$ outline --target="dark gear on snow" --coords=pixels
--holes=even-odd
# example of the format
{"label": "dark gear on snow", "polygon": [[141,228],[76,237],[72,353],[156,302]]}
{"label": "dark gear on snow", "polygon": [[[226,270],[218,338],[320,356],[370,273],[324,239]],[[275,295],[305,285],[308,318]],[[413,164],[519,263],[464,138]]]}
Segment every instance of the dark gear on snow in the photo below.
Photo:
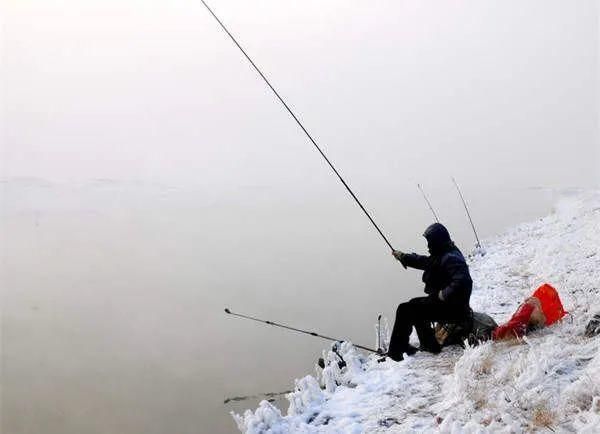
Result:
{"label": "dark gear on snow", "polygon": [[402,266],[423,270],[423,275],[422,279],[425,284],[425,292],[429,296],[415,298],[398,306],[388,354],[393,360],[402,360],[402,354],[407,352],[409,337],[414,326],[421,345],[421,349],[435,353],[440,352],[440,346],[431,327],[431,322],[456,323],[467,323],[472,320],[469,304],[472,287],[472,280],[464,257],[460,251],[454,244],[447,229],[441,223],[434,223],[427,228],[424,234],[428,244],[430,256],[424,256],[413,253],[407,254],[399,252],[394,252],[394,256],[400,260]]}
{"label": "dark gear on snow", "polygon": [[478,312],[473,312],[470,318],[464,321],[452,323],[438,322],[435,328],[435,335],[438,342],[442,347],[452,345],[464,345],[465,341],[470,345],[477,345],[478,343],[490,340],[493,332],[498,326],[494,319],[490,316],[484,313]]}
{"label": "dark gear on snow", "polygon": [[593,317],[587,325],[585,331],[585,336],[588,337],[592,337],[598,335],[600,335],[600,311],[593,316]]}

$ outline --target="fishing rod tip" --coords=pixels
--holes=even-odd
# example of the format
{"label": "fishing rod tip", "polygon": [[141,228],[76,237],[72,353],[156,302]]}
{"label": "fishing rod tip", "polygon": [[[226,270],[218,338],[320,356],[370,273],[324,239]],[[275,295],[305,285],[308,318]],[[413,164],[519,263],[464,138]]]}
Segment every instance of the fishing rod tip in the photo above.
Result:
{"label": "fishing rod tip", "polygon": [[226,308],[224,309],[225,313],[230,314],[231,314],[231,310],[230,312],[229,308]]}

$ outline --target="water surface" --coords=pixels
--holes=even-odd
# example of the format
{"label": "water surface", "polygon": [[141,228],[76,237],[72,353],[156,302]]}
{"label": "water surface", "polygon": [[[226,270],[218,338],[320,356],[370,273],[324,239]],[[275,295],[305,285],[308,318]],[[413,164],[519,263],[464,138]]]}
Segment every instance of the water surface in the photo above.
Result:
{"label": "water surface", "polygon": [[[392,259],[384,245],[357,210],[340,200],[330,207],[325,203],[237,203],[208,197],[205,192],[148,184],[123,183],[99,180],[75,186],[23,179],[4,182],[2,219],[5,260],[3,270],[3,424],[7,433],[98,433],[231,432],[235,427],[228,413],[257,405],[257,399],[224,405],[227,397],[290,389],[293,379],[314,372],[314,362],[328,343],[321,340],[225,316],[223,307],[370,345],[375,343],[374,323],[380,312],[392,319],[396,304],[422,292],[418,273],[406,272]],[[520,190],[496,194],[498,207],[490,210],[484,202],[473,201],[473,210],[484,236],[509,225],[548,212],[551,196],[536,190]],[[426,250],[419,233],[432,220],[417,190],[412,202],[405,201],[401,208],[414,210],[412,214],[397,212],[397,225],[385,224],[399,248]],[[444,212],[460,246],[469,252],[473,238],[459,203]],[[510,209],[499,218],[497,209]]]}

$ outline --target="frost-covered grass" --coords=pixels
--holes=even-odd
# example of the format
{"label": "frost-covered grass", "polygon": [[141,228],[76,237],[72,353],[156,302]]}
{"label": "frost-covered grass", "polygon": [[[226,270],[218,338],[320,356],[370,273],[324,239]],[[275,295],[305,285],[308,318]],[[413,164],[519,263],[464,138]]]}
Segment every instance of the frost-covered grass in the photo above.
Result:
{"label": "frost-covered grass", "polygon": [[504,234],[485,242],[486,254],[472,257],[470,265],[475,284],[471,304],[475,310],[489,313],[500,323],[508,319],[520,303],[545,281],[558,289],[566,309],[572,313],[563,322],[531,334],[521,341],[488,343],[464,349],[457,347],[446,348],[439,356],[421,353],[400,362],[377,363],[377,357],[360,354],[350,343],[344,343],[340,350],[348,366],[342,369],[337,366],[338,356],[331,352],[326,353],[327,367],[315,377],[308,376],[296,381],[295,391],[288,395],[290,405],[286,415],[266,401],[261,402],[258,409],[234,416],[241,431],[248,433],[316,433],[411,432],[434,431],[455,433],[554,431],[600,432],[600,337],[583,338],[584,325],[600,307],[600,192],[585,192],[563,198],[551,215],[537,221],[520,225]]}

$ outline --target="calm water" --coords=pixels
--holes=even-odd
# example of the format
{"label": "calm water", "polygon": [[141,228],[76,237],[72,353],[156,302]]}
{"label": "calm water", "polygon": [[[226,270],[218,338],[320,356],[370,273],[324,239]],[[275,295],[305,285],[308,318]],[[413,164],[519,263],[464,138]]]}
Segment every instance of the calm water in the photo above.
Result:
{"label": "calm water", "polygon": [[[81,184],[57,184],[30,179],[4,181],[2,216],[4,259],[3,269],[2,352],[3,433],[227,433],[236,430],[228,412],[256,406],[257,400],[224,406],[226,397],[289,389],[293,379],[313,372],[314,363],[326,342],[225,316],[223,307],[373,345],[375,320],[380,311],[392,319],[395,304],[420,293],[419,274],[406,272],[394,262],[380,239],[343,194],[332,200],[269,201],[266,193],[254,194],[252,200],[244,201],[239,191],[218,199],[201,190],[99,180]],[[471,194],[472,212],[484,237],[510,225],[549,212],[553,194],[531,189],[500,189],[493,195]],[[431,218],[416,188],[415,194],[388,208],[389,215],[376,215],[399,249],[425,251],[420,234]],[[430,194],[463,250],[472,246],[472,236],[451,184]],[[382,196],[373,201],[386,204]]]}

